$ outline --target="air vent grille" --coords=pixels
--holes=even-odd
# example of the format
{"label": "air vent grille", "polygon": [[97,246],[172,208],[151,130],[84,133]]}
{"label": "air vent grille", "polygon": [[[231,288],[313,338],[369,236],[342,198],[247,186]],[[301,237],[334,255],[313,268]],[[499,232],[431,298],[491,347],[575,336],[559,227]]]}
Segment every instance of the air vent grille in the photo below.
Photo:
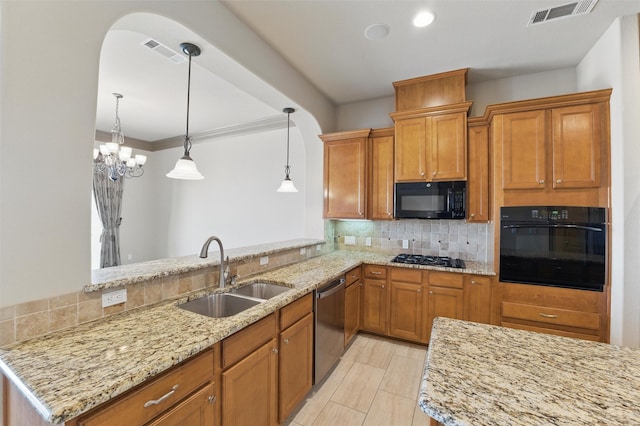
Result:
{"label": "air vent grille", "polygon": [[598,0],[583,0],[578,2],[574,2],[562,5],[547,9],[540,10],[532,12],[528,25],[538,24],[552,20],[590,13],[598,2]]}
{"label": "air vent grille", "polygon": [[149,39],[142,44],[156,53],[168,59],[174,63],[178,64],[186,61],[185,57],[181,55],[164,45],[157,41],[153,39]]}

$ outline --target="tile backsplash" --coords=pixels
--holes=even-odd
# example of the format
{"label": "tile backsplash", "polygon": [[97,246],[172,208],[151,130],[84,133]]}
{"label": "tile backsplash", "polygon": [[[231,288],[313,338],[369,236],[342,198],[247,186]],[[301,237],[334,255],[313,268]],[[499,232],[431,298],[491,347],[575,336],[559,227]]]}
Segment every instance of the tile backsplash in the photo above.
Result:
{"label": "tile backsplash", "polygon": [[[489,240],[488,236],[489,224],[481,223],[470,223],[460,220],[425,220],[414,219],[410,220],[382,221],[352,221],[334,220],[328,221],[326,228],[331,235],[336,249],[381,252],[387,252],[392,254],[405,253],[428,255],[448,256],[465,260],[484,262],[488,261]],[[354,237],[355,241],[353,245],[345,243],[345,237]],[[403,239],[407,242],[408,248],[403,248]]]}

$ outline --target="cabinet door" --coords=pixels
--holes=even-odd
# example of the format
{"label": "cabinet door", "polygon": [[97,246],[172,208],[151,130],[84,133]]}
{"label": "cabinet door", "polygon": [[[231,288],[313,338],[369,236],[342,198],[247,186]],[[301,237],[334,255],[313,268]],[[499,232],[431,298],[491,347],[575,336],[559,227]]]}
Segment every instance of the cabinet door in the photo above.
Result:
{"label": "cabinet door", "polygon": [[280,336],[279,367],[279,423],[283,422],[296,406],[306,395],[312,387],[313,363],[313,314],[310,313],[282,332]]}
{"label": "cabinet door", "polygon": [[426,122],[425,118],[414,118],[410,119],[399,120],[395,122],[395,181],[400,182],[423,181],[426,179]]}
{"label": "cabinet door", "polygon": [[366,156],[365,152],[367,137],[356,138],[326,142],[324,146],[324,218],[365,219],[366,185]]}
{"label": "cabinet door", "polygon": [[392,136],[374,137],[370,139],[371,165],[371,191],[369,199],[371,207],[369,213],[369,219],[389,220],[393,219],[394,191],[394,137]]}
{"label": "cabinet door", "polygon": [[215,413],[215,405],[217,402],[213,383],[198,391],[174,408],[159,418],[150,423],[149,426],[209,426],[214,425]]}
{"label": "cabinet door", "polygon": [[485,222],[489,221],[489,173],[488,130],[488,126],[479,126],[469,127],[468,132],[468,148],[469,156],[467,190],[467,221],[472,222]]}
{"label": "cabinet door", "polygon": [[462,180],[466,179],[467,166],[466,157],[467,148],[466,137],[466,113],[450,113],[426,118],[428,164],[427,170],[429,180]]}
{"label": "cabinet door", "polygon": [[356,334],[360,327],[361,297],[361,289],[363,285],[361,280],[359,280],[346,288],[345,293],[345,346],[349,343]]}
{"label": "cabinet door", "polygon": [[363,304],[363,315],[362,328],[368,331],[383,334],[387,334],[388,290],[386,281],[369,279],[365,279],[364,283]]}
{"label": "cabinet door", "polygon": [[601,104],[591,104],[552,109],[553,161],[553,188],[595,188],[601,185],[600,171],[602,130]]}
{"label": "cabinet door", "polygon": [[545,184],[545,111],[530,111],[526,112],[506,114],[502,116],[502,129],[496,129],[499,133],[502,143],[502,189],[543,189]]}
{"label": "cabinet door", "polygon": [[434,318],[439,317],[445,317],[457,319],[463,319],[463,290],[459,289],[436,287],[429,287],[428,302],[428,315],[427,328],[429,336],[433,323]]}
{"label": "cabinet door", "polygon": [[405,339],[419,341],[421,336],[423,292],[421,284],[416,284],[396,282],[391,282],[390,307],[390,322],[389,335]]}
{"label": "cabinet door", "polygon": [[268,426],[277,425],[277,354],[276,341],[273,339],[222,373],[222,425],[227,426],[261,425]]}
{"label": "cabinet door", "polygon": [[463,319],[470,321],[489,324],[491,323],[491,278],[483,276],[465,276],[464,289],[464,314]]}

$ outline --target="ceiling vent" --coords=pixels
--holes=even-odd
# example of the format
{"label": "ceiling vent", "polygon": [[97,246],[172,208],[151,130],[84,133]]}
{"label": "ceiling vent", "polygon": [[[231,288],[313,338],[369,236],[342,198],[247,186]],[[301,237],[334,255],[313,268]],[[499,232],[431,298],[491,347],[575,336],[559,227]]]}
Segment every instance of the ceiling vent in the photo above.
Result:
{"label": "ceiling vent", "polygon": [[598,0],[581,0],[583,1],[574,2],[555,7],[532,12],[528,25],[528,26],[545,22],[552,20],[590,13],[598,2]]}
{"label": "ceiling vent", "polygon": [[186,61],[184,57],[171,49],[157,41],[153,39],[149,39],[141,44],[150,49],[154,52],[168,59],[174,63],[179,64]]}

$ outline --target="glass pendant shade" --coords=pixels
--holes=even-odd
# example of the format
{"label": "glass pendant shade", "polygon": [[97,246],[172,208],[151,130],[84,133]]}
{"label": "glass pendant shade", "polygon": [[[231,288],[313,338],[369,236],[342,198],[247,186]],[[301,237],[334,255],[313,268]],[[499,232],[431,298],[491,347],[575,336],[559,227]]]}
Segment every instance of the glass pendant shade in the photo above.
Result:
{"label": "glass pendant shade", "polygon": [[186,155],[178,160],[173,170],[166,174],[167,177],[176,179],[191,180],[201,180],[205,177],[198,171],[195,163],[190,156]]}
{"label": "glass pendant shade", "polygon": [[286,176],[277,190],[277,192],[298,192],[298,191],[293,182],[289,177],[290,176]]}

